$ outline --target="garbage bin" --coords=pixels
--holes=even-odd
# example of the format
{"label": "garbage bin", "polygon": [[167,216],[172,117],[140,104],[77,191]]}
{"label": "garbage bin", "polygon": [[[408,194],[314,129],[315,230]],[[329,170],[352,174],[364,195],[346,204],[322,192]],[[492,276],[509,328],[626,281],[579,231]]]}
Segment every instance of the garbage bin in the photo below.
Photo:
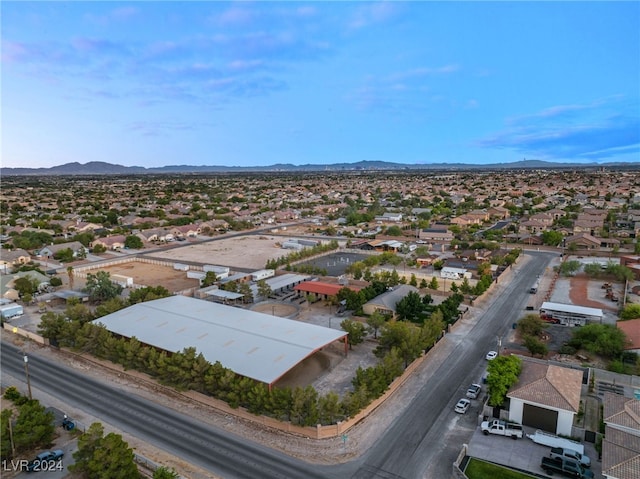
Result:
{"label": "garbage bin", "polygon": [[517,327],[517,323],[514,322],[512,325],[512,329],[514,329],[514,331]]}

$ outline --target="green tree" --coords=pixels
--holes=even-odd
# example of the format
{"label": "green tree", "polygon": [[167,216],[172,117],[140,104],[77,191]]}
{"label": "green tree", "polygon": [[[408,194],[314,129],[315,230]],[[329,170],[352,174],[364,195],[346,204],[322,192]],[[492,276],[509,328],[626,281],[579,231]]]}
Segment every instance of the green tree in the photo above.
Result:
{"label": "green tree", "polygon": [[13,411],[7,408],[2,410],[0,414],[0,457],[3,459],[9,459],[13,458],[12,443],[12,439],[10,429],[10,423],[13,419],[12,417]]}
{"label": "green tree", "polygon": [[506,398],[506,395],[510,387],[517,382],[522,367],[520,358],[516,356],[513,355],[509,356],[500,356],[489,362],[487,369],[487,383],[489,395],[489,406],[499,406],[503,404]]}
{"label": "green tree", "polygon": [[55,253],[53,257],[57,260],[64,263],[73,261],[75,259],[74,256],[73,250],[70,248],[66,248],[60,250]]}
{"label": "green tree", "polygon": [[549,324],[545,322],[537,315],[533,314],[528,314],[519,320],[517,324],[517,328],[522,337],[531,336],[538,337]]}
{"label": "green tree", "polygon": [[529,335],[524,336],[524,344],[525,346],[533,356],[539,355],[543,358],[548,353],[548,349],[546,345],[537,337]]}
{"label": "green tree", "polygon": [[47,410],[36,400],[30,400],[19,406],[19,414],[13,432],[14,442],[17,450],[24,450],[48,446],[53,440],[55,431],[54,418],[53,412]]}
{"label": "green tree", "polygon": [[420,321],[423,315],[424,307],[419,294],[415,291],[411,291],[396,303],[396,313],[399,319],[404,319],[416,322]]}
{"label": "green tree", "polygon": [[201,286],[203,287],[207,287],[215,284],[218,280],[216,275],[214,271],[207,271],[204,278],[202,279]]}
{"label": "green tree", "polygon": [[348,340],[350,350],[353,346],[362,343],[364,339],[366,331],[366,327],[360,322],[349,319],[344,319],[340,324],[341,328],[348,333]]}
{"label": "green tree", "polygon": [[38,290],[38,281],[28,276],[24,276],[14,279],[14,289],[16,289],[21,297],[28,294],[31,295]]}
{"label": "green tree", "polygon": [[96,301],[104,301],[118,296],[122,292],[123,287],[111,281],[109,272],[104,271],[99,271],[95,274],[89,273],[87,274],[85,291],[89,294],[91,300]]}
{"label": "green tree", "polygon": [[133,234],[129,235],[127,235],[124,242],[125,248],[134,249],[141,249],[144,247],[142,239],[138,236]]}
{"label": "green tree", "polygon": [[238,286],[238,293],[243,295],[242,299],[243,303],[250,303],[254,302],[253,291],[248,283],[244,282],[240,282]]}
{"label": "green tree", "polygon": [[581,265],[580,261],[575,260],[568,260],[570,261],[565,261],[560,265],[559,270],[561,275],[567,276],[571,276],[581,269]]}
{"label": "green tree", "polygon": [[593,353],[612,359],[620,357],[627,343],[627,339],[625,333],[614,325],[600,324],[589,324],[580,328],[574,330],[572,339],[569,341],[569,345],[577,349],[584,349]]}
{"label": "green tree", "polygon": [[121,436],[113,433],[104,436],[104,429],[101,423],[93,423],[78,439],[78,449],[73,455],[75,464],[69,466],[70,472],[78,472],[92,479],[123,479],[140,477],[134,461],[133,450],[123,441]]}
{"label": "green tree", "polygon": [[418,287],[418,283],[415,274],[412,273],[409,283],[409,285],[416,287]]}
{"label": "green tree", "polygon": [[56,276],[55,276],[51,278],[49,282],[52,287],[57,287],[62,285],[62,281],[60,277]]}
{"label": "green tree", "polygon": [[388,319],[387,315],[386,315],[379,311],[374,311],[367,319],[367,324],[372,332],[374,333],[374,339],[377,339],[377,335],[379,330],[382,326]]}
{"label": "green tree", "polygon": [[627,320],[640,318],[640,304],[627,304],[623,309],[620,314],[620,320]]}
{"label": "green tree", "polygon": [[128,300],[131,305],[171,296],[171,294],[167,288],[163,286],[160,285],[156,286],[149,286],[141,288],[137,288],[130,291],[129,295]]}
{"label": "green tree", "polygon": [[549,230],[543,232],[541,236],[543,244],[553,246],[557,246],[561,244],[563,239],[562,233],[553,230]]}
{"label": "green tree", "polygon": [[271,286],[263,279],[264,280],[259,280],[257,283],[257,288],[258,294],[260,297],[265,299],[270,297],[271,296],[273,292]]}
{"label": "green tree", "polygon": [[436,290],[438,290],[439,286],[439,284],[437,279],[434,275],[429,283],[429,289]]}
{"label": "green tree", "polygon": [[402,236],[403,232],[399,226],[391,226],[386,229],[385,234],[389,236]]}

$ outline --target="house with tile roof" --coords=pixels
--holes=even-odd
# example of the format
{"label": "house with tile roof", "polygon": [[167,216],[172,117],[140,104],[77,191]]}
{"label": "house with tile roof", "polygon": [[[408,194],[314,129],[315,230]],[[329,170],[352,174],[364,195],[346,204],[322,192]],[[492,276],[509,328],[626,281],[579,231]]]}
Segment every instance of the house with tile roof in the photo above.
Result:
{"label": "house with tile roof", "polygon": [[506,396],[510,399],[509,420],[532,427],[556,434],[571,436],[574,417],[579,410],[582,384],[583,380],[583,371],[555,365],[529,358],[522,358],[522,370],[518,381]]}
{"label": "house with tile roof", "polygon": [[624,350],[633,353],[640,354],[640,319],[631,319],[627,321],[616,321],[616,327],[623,332],[627,339],[627,344],[624,345]]}
{"label": "house with tile roof", "polygon": [[605,435],[602,442],[602,473],[606,478],[615,479],[635,479],[640,477],[640,400],[606,392],[603,398],[603,421],[605,425]]}

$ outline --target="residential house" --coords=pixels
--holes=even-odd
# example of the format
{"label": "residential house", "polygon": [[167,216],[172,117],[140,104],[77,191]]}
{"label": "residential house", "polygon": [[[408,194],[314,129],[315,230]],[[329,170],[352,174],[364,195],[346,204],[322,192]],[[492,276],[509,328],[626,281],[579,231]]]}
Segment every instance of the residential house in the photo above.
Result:
{"label": "residential house", "polygon": [[602,473],[606,479],[637,479],[640,475],[640,400],[616,394],[605,392],[603,399],[603,421],[605,425],[605,434],[602,441]]}
{"label": "residential house", "polygon": [[433,227],[422,229],[419,233],[419,239],[430,242],[445,242],[447,243],[454,239],[454,235],[445,227],[441,227],[433,226]]}
{"label": "residential house", "polygon": [[197,235],[201,233],[201,229],[200,225],[194,224],[187,224],[189,225],[177,226],[170,229],[170,233],[176,238],[181,237],[197,237]]}
{"label": "residential house", "polygon": [[57,253],[63,250],[70,249],[72,252],[74,258],[81,258],[86,256],[87,250],[83,244],[78,241],[73,241],[71,242],[61,243],[57,244],[49,245],[42,248],[38,251],[38,255],[48,258],[54,258]]}
{"label": "residential house", "polygon": [[624,347],[624,350],[630,352],[640,354],[640,319],[634,319],[630,320],[620,321],[615,322],[618,329],[624,332],[627,339],[627,343]]}
{"label": "residential house", "polygon": [[381,216],[375,217],[376,221],[391,222],[401,222],[403,217],[402,213],[396,212],[386,212]]}
{"label": "residential house", "polygon": [[571,436],[574,417],[579,412],[583,374],[582,370],[556,366],[544,361],[539,361],[528,358],[522,358],[522,369],[518,381],[506,395],[510,399],[509,420],[538,429],[561,435]]}
{"label": "residential house", "polygon": [[113,236],[105,237],[96,239],[90,244],[91,248],[95,248],[98,245],[102,245],[108,250],[116,250],[121,249],[125,247],[126,235],[115,235]]}
{"label": "residential house", "polygon": [[12,250],[4,249],[0,249],[0,270],[6,273],[7,272],[14,267],[18,267],[25,264],[29,263],[31,260],[31,256],[26,250],[22,249],[16,249]]}
{"label": "residential house", "polygon": [[487,212],[490,216],[490,217],[502,219],[506,219],[510,217],[510,212],[508,209],[501,206],[495,206],[488,209]]}
{"label": "residential house", "polygon": [[578,249],[589,249],[587,250],[599,249],[601,245],[601,240],[589,234],[585,233],[580,233],[569,237],[565,238],[565,246],[568,247],[575,244]]}
{"label": "residential house", "polygon": [[387,291],[375,297],[363,305],[363,312],[369,316],[375,312],[380,312],[391,317],[395,317],[396,313],[396,304],[411,292],[418,293],[418,289],[410,285],[403,284],[396,287],[393,290]]}

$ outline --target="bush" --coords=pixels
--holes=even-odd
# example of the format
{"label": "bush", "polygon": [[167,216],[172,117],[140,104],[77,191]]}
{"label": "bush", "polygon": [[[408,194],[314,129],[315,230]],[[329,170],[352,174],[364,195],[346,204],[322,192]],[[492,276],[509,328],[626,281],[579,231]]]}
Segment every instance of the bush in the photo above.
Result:
{"label": "bush", "polygon": [[569,355],[573,355],[577,352],[576,348],[573,347],[567,344],[564,344],[558,351],[559,354]]}
{"label": "bush", "polygon": [[15,386],[11,386],[6,389],[6,390],[3,397],[6,399],[15,403],[20,400],[23,396]]}

